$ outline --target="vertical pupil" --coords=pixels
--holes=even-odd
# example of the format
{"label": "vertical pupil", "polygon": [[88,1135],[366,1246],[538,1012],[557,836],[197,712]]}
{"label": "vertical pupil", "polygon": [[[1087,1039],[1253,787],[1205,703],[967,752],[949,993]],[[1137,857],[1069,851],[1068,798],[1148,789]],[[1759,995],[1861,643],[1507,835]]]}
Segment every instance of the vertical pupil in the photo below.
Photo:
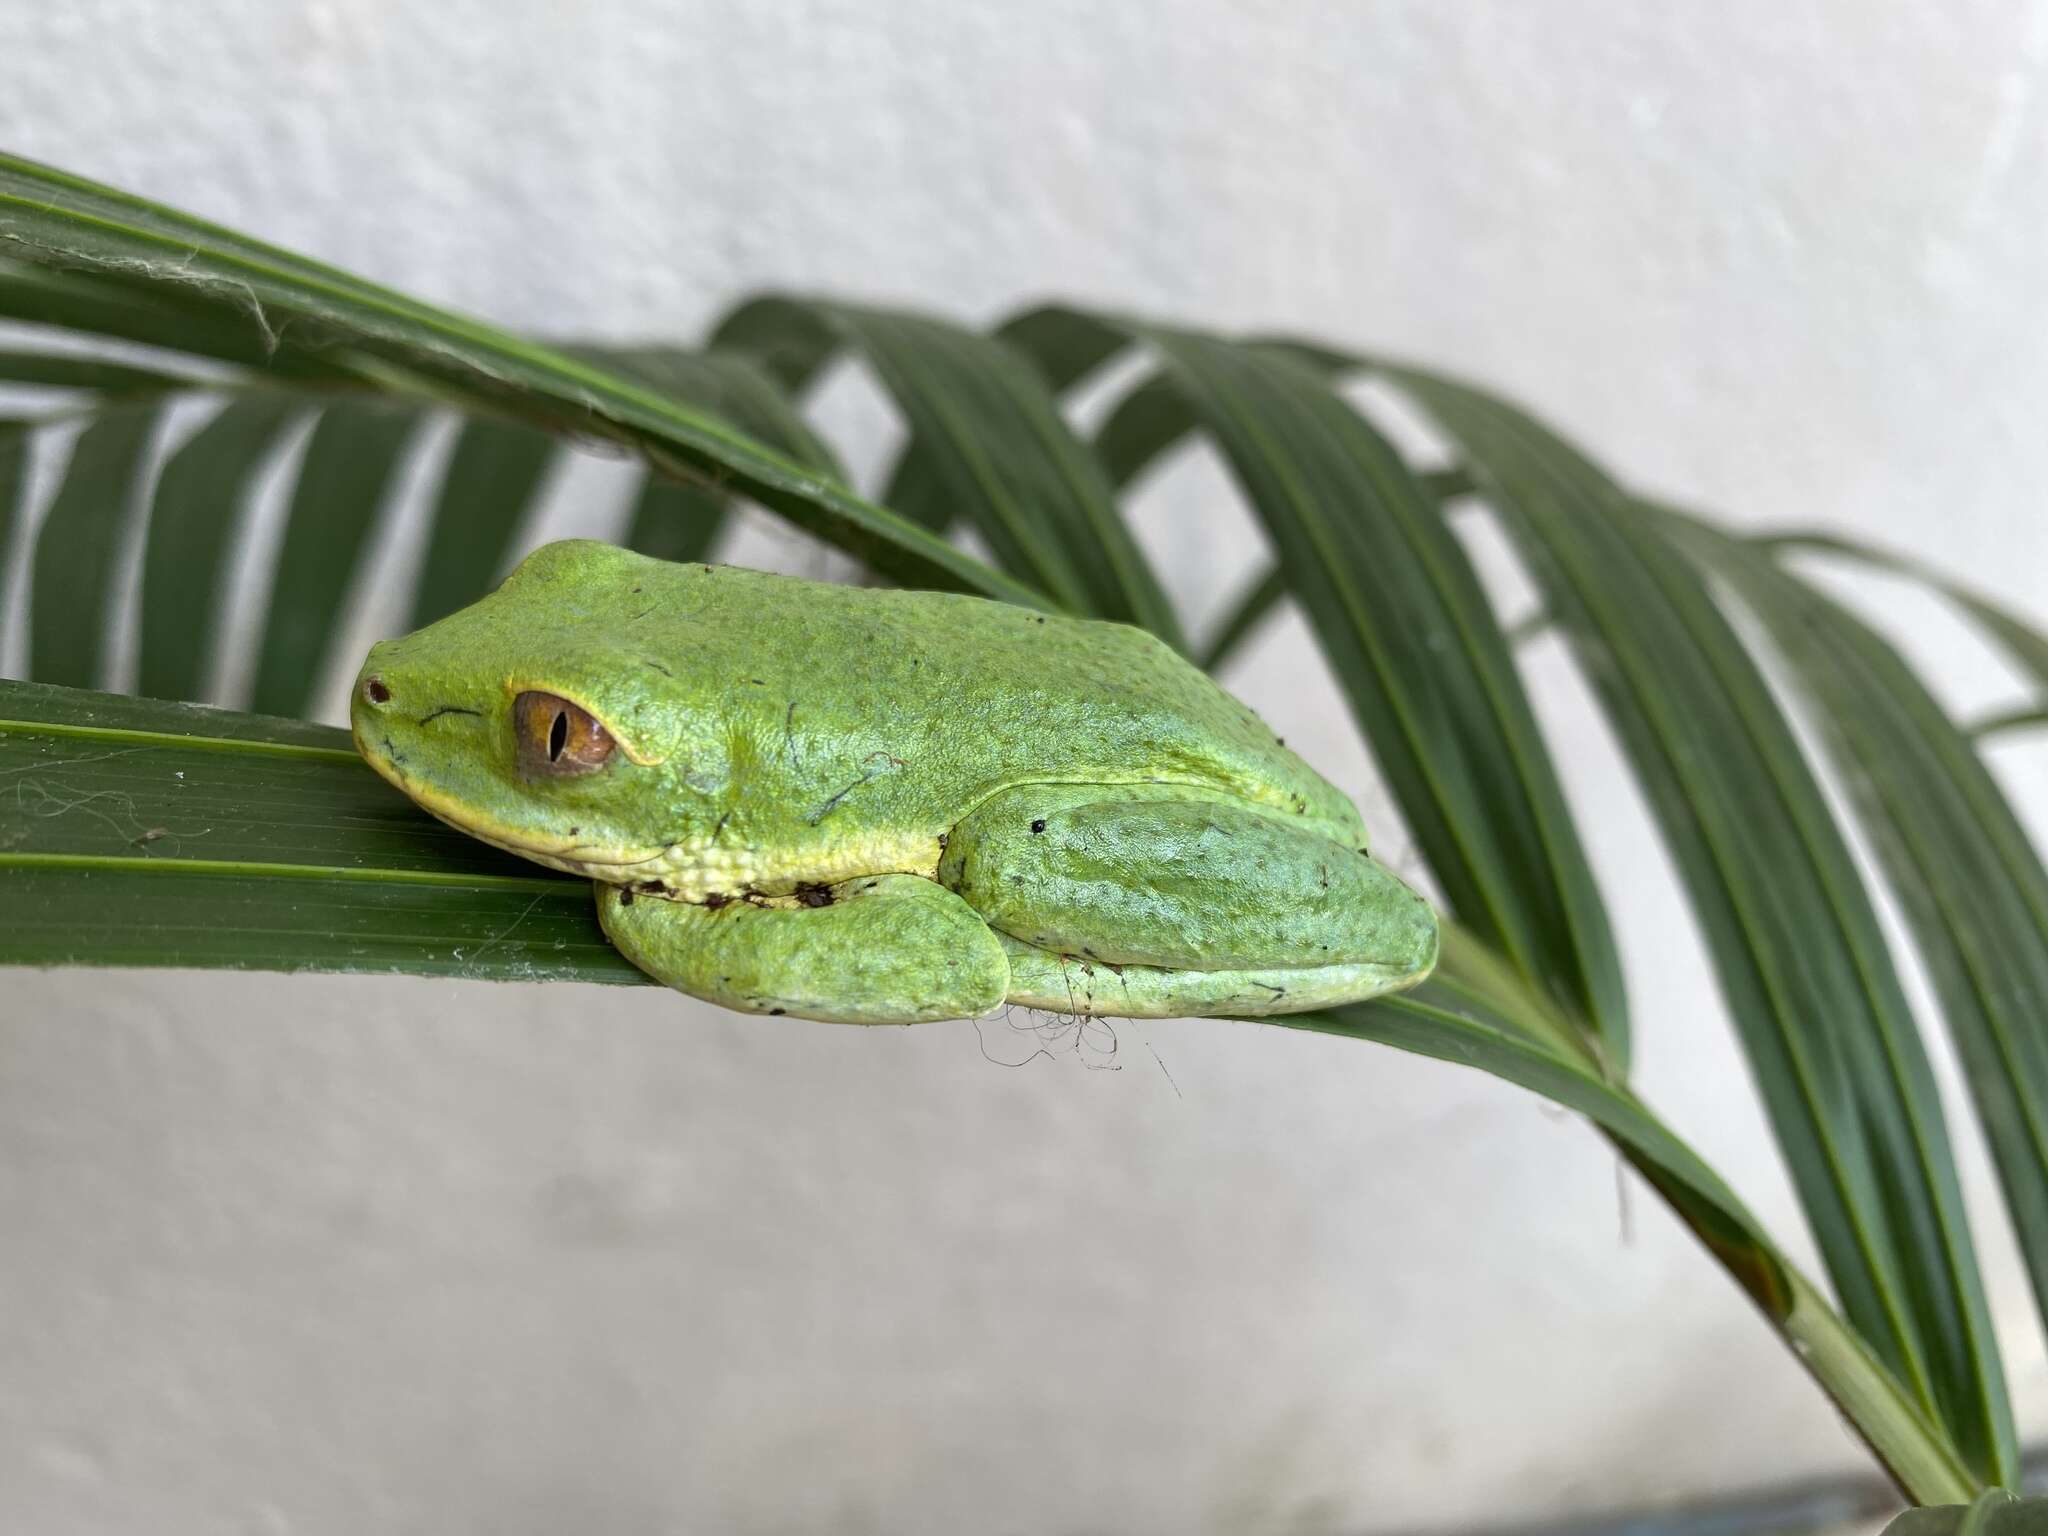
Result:
{"label": "vertical pupil", "polygon": [[557,712],[552,723],[549,740],[549,761],[558,761],[566,744],[568,725],[566,712]]}

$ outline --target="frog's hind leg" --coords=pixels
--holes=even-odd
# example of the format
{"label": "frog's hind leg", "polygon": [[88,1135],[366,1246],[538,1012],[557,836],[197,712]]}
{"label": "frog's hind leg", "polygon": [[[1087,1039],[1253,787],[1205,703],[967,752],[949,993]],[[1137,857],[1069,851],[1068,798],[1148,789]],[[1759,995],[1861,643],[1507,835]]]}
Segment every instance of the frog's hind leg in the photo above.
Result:
{"label": "frog's hind leg", "polygon": [[1162,785],[1084,786],[1023,786],[992,798],[951,832],[938,875],[1003,935],[1011,972],[1010,1001],[1057,1011],[1142,1017],[1292,1012],[1370,997],[1412,983],[1428,973],[1436,958],[1437,922],[1427,903],[1378,862],[1328,836],[1314,824],[1219,794]]}
{"label": "frog's hind leg", "polygon": [[983,1015],[1004,1002],[1009,966],[998,939],[966,902],[930,880],[906,874],[851,879],[783,905],[759,905],[739,898],[714,907],[599,886],[599,917],[607,935],[629,960],[665,984],[699,998],[740,1011],[852,1023],[910,1023]]}

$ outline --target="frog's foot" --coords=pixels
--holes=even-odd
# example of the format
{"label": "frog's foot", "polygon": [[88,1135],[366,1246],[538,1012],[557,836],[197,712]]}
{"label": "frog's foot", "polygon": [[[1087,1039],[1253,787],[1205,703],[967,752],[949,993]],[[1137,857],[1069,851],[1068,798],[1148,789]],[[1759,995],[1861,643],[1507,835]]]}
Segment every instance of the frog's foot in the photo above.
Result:
{"label": "frog's foot", "polygon": [[1160,786],[1066,786],[1024,786],[992,798],[951,832],[938,876],[1007,939],[1013,1002],[1065,1012],[1146,1017],[1283,1013],[1355,1001],[1411,985],[1427,974],[1437,958],[1437,925],[1428,904],[1382,865],[1307,824],[1224,796]]}
{"label": "frog's foot", "polygon": [[806,894],[807,904],[762,906],[738,898],[717,906],[682,902],[602,884],[598,889],[599,916],[606,933],[628,959],[666,985],[725,1007],[743,1011],[851,1023],[913,1023],[983,1015],[1004,1002],[1009,967],[998,939],[966,901],[930,880],[906,874],[858,878]]}
{"label": "frog's foot", "polygon": [[1001,935],[1012,975],[1007,1002],[1059,1014],[1142,1018],[1251,1017],[1297,1012],[1360,1001],[1413,983],[1419,975],[1390,976],[1386,967],[1371,964],[1201,971],[1108,963],[1043,948]]}

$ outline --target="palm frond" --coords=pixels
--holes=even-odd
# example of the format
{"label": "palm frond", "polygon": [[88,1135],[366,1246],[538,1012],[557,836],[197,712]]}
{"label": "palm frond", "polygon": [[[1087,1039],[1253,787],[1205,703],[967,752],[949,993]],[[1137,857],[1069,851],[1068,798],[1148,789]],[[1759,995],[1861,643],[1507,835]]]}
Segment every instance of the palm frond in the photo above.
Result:
{"label": "palm frond", "polygon": [[[422,816],[357,762],[343,733],[295,722],[332,666],[398,491],[451,411],[454,436],[425,505],[418,563],[395,576],[414,623],[473,600],[517,557],[564,454],[623,448],[646,462],[626,516],[625,541],[670,559],[705,556],[739,500],[762,506],[894,579],[1141,623],[1186,649],[1176,613],[1117,504],[1152,467],[1199,438],[1216,447],[1271,548],[1199,652],[1217,667],[1285,601],[1306,617],[1454,916],[1440,976],[1408,996],[1289,1022],[1476,1066],[1589,1116],[1710,1248],[1914,1497],[1959,1503],[2014,1472],[2011,1416],[1942,1111],[1874,901],[1824,789],[1833,773],[1909,922],[1990,1137],[2038,1296],[2048,1302],[2048,877],[1976,748],[1884,639],[1776,558],[1793,550],[1881,563],[1938,587],[2012,656],[2039,696],[2014,721],[2048,711],[2048,642],[2029,622],[1909,561],[1817,534],[1746,540],[1635,497],[1532,416],[1455,380],[1310,344],[1242,341],[1054,305],[1029,310],[986,334],[929,316],[784,295],[741,305],[703,348],[540,346],[168,210],[24,162],[0,158],[0,315],[29,334],[0,353],[0,387],[58,407],[0,421],[0,590],[26,574],[29,682],[0,683],[0,962],[195,965],[639,982],[598,933],[587,886],[496,854]],[[1793,1267],[1732,1193],[1627,1087],[1631,1024],[1608,915],[1512,647],[1443,506],[1470,492],[1502,523],[1612,722],[1673,858],[1843,1312]],[[842,355],[870,368],[908,428],[880,506],[856,493],[800,408],[820,372]],[[259,485],[281,497],[282,525],[261,583],[251,716],[176,703],[217,689]],[[1463,456],[1450,470],[1411,462],[1343,385],[1363,375],[1391,383],[1430,416]],[[1143,365],[1087,442],[1061,403],[1128,359]],[[57,467],[46,513],[31,528],[29,467],[45,451]],[[127,634],[141,700],[81,691],[125,676]],[[970,528],[1002,567],[982,565],[947,539]],[[80,337],[122,343],[118,357],[79,350]],[[1793,714],[1818,727],[1810,760]]]}
{"label": "palm frond", "polygon": [[1935,1420],[1949,1427],[1975,1473],[1989,1484],[2009,1481],[2017,1462],[2010,1408],[1933,1075],[1869,896],[1792,728],[1697,569],[1600,469],[1524,413],[1465,385],[1408,369],[1389,372],[1458,441],[1488,503],[1498,510],[1573,645],[1637,772],[1704,930],[1726,1000],[1810,1224],[1849,1317]]}

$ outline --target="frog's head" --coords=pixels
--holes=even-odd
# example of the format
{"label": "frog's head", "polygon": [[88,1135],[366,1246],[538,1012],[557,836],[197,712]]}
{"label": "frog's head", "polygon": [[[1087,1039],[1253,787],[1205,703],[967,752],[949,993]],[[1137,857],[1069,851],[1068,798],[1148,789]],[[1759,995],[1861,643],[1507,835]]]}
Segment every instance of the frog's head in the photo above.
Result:
{"label": "frog's head", "polygon": [[355,745],[372,767],[422,807],[469,834],[552,867],[617,883],[663,877],[681,846],[715,820],[711,801],[727,777],[705,735],[693,727],[684,680],[621,636],[635,617],[672,606],[660,585],[675,568],[612,546],[569,540],[536,551],[489,597],[409,635],[374,645],[356,681],[350,711]]}

